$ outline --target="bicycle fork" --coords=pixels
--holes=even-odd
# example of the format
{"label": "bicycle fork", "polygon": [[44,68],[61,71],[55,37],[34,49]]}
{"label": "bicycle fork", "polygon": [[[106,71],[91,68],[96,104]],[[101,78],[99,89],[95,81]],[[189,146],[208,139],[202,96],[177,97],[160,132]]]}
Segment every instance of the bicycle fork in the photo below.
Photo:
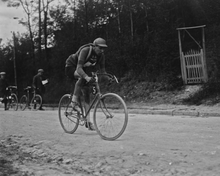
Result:
{"label": "bicycle fork", "polygon": [[108,109],[105,104],[104,99],[100,99],[100,106],[102,110],[103,114],[104,113],[106,117],[106,119],[113,118],[113,116],[108,110]]}

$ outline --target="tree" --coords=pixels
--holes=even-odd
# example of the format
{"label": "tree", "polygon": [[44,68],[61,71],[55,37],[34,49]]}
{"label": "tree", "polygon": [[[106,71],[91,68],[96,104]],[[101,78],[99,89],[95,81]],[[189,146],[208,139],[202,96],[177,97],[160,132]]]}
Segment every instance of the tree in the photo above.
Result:
{"label": "tree", "polygon": [[32,24],[31,26],[32,22],[31,23],[32,19],[31,18],[33,14],[32,7],[32,5],[33,1],[21,0],[19,0],[20,3],[23,8],[23,9],[27,15],[27,22],[23,21],[20,21],[21,24],[26,25],[27,25],[29,31],[31,44],[31,56],[33,60],[33,66],[34,68],[36,67],[35,58],[36,60],[35,55],[35,47],[33,35],[32,28]]}
{"label": "tree", "polygon": [[45,56],[45,57],[48,62],[48,46],[47,48],[48,42],[47,43],[48,37],[48,28],[47,30],[48,26],[48,18],[49,4],[55,0],[42,0],[43,11],[44,15],[44,21],[43,25],[44,24],[43,28],[44,34],[44,40]]}

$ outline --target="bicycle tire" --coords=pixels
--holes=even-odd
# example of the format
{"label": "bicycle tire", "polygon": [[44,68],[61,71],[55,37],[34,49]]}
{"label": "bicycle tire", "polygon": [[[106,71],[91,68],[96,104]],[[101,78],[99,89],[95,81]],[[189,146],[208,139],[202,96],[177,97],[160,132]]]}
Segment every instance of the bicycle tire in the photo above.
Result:
{"label": "bicycle tire", "polygon": [[10,104],[10,108],[11,108],[15,111],[17,111],[18,107],[18,99],[16,94],[14,93],[12,93],[11,96]]}
{"label": "bicycle tire", "polygon": [[93,118],[94,125],[95,127],[97,132],[102,139],[112,141],[118,139],[124,132],[127,126],[128,120],[128,112],[127,107],[123,99],[118,95],[114,93],[105,93],[101,98],[95,105],[94,109]]}
{"label": "bicycle tire", "polygon": [[61,126],[66,133],[73,134],[77,129],[79,125],[79,122],[78,113],[74,111],[72,111],[72,107],[70,106],[71,100],[71,96],[70,94],[66,94],[62,96],[59,102],[58,111],[59,119]]}
{"label": "bicycle tire", "polygon": [[26,95],[23,95],[20,99],[20,106],[19,106],[22,111],[24,111],[26,108],[28,103],[28,99]]}
{"label": "bicycle tire", "polygon": [[41,108],[42,102],[42,97],[38,94],[36,94],[32,99],[30,105],[31,109],[34,110],[39,110],[40,106]]}

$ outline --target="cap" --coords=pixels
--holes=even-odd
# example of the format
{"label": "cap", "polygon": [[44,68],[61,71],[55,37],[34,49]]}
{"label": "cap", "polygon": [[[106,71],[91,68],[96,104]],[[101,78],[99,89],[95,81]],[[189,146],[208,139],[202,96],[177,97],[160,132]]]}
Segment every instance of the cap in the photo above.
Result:
{"label": "cap", "polygon": [[105,48],[109,46],[106,45],[106,41],[102,38],[98,38],[94,40],[93,43],[94,45],[102,47],[106,47]]}
{"label": "cap", "polygon": [[7,73],[5,72],[0,72],[0,75],[5,75]]}
{"label": "cap", "polygon": [[38,69],[38,74],[40,72],[44,72],[44,70],[42,69]]}

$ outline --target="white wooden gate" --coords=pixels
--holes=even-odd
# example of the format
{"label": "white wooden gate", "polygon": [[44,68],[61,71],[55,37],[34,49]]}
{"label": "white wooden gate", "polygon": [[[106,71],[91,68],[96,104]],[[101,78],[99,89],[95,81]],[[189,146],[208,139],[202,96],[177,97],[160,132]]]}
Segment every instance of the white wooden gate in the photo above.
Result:
{"label": "white wooden gate", "polygon": [[[181,64],[181,68],[182,76],[184,84],[198,84],[203,83],[208,81],[207,70],[206,62],[205,41],[205,33],[204,31],[205,25],[201,25],[203,26],[185,27],[181,28],[177,28],[178,32],[179,46],[180,58]],[[195,42],[200,50],[194,51],[196,50],[191,50],[187,52],[183,53],[182,43],[181,38],[180,31],[182,31],[182,30],[186,32],[191,39]],[[197,41],[190,33],[189,30],[194,29],[198,29],[202,29],[202,38],[200,42]],[[202,42],[202,47],[200,44],[201,41]]]}
{"label": "white wooden gate", "polygon": [[207,75],[205,58],[203,54],[203,49],[199,50],[201,51],[191,50],[185,53],[182,52],[181,58],[182,72],[182,76],[185,84],[195,84],[207,82]]}

